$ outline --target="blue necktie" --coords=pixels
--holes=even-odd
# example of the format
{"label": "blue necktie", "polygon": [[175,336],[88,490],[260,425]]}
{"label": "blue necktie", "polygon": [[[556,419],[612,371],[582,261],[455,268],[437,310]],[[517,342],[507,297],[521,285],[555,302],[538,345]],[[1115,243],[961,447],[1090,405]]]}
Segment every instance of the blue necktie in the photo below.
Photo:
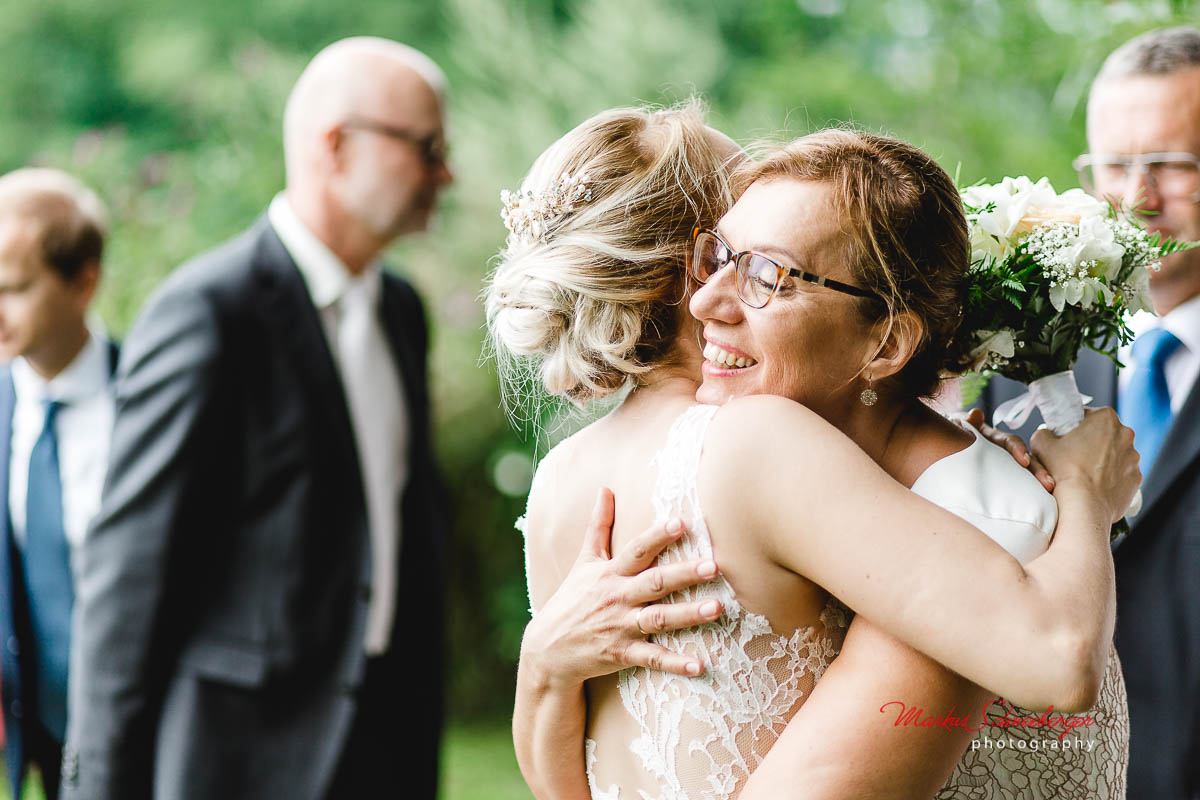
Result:
{"label": "blue necktie", "polygon": [[60,742],[65,739],[68,666],[73,589],[68,547],[63,523],[62,488],[54,421],[60,402],[48,401],[44,426],[32,450],[29,467],[26,512],[26,540],[24,552],[25,580],[32,627],[37,716],[50,734]]}
{"label": "blue necktie", "polygon": [[1132,353],[1135,365],[1131,378],[1121,395],[1119,405],[1120,418],[1135,432],[1135,446],[1140,456],[1140,467],[1144,477],[1149,475],[1172,422],[1172,412],[1164,370],[1165,361],[1182,344],[1179,339],[1163,328],[1154,328],[1140,335],[1133,344]]}

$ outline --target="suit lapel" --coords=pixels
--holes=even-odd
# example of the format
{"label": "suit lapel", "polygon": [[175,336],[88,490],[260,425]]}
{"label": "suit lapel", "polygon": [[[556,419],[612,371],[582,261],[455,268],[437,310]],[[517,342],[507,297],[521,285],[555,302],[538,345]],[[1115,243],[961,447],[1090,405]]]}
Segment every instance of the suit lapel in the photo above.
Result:
{"label": "suit lapel", "polygon": [[5,367],[0,374],[0,487],[2,507],[0,511],[0,594],[0,624],[4,629],[5,638],[12,633],[13,615],[14,574],[11,561],[12,551],[12,535],[8,501],[12,421],[15,404],[15,390],[9,368]]}
{"label": "suit lapel", "polygon": [[1154,505],[1160,500],[1186,469],[1200,458],[1200,379],[1193,386],[1186,401],[1176,416],[1150,474],[1143,479],[1143,508],[1136,521],[1148,519]]}
{"label": "suit lapel", "polygon": [[323,437],[338,459],[353,471],[354,483],[361,491],[362,479],[344,389],[333,360],[325,332],[299,269],[265,217],[259,223],[254,265],[264,301],[262,316],[266,325],[272,328],[276,341],[281,342],[295,372],[312,401],[312,409],[329,435]]}
{"label": "suit lapel", "polygon": [[13,416],[15,405],[15,390],[10,369],[6,366],[0,374],[0,489],[4,493],[0,498],[3,503],[3,513],[0,513],[0,533],[6,543],[11,535],[11,522],[8,510],[8,496],[11,440]]}
{"label": "suit lapel", "polygon": [[1081,392],[1094,398],[1088,405],[1116,407],[1117,397],[1117,371],[1114,364],[1108,357],[1086,347],[1080,354],[1075,369],[1077,384]]}
{"label": "suit lapel", "polygon": [[[15,391],[9,369],[5,367],[0,373],[0,486],[2,506],[0,510],[0,648],[0,672],[3,676],[3,698],[6,715],[11,711],[13,701],[23,695],[23,681],[16,652],[9,643],[15,640],[17,628],[17,603],[15,582],[21,578],[13,566],[17,556],[12,535],[8,501],[12,420],[15,403]],[[19,796],[24,766],[23,745],[20,724],[10,716],[5,752],[13,796]]]}

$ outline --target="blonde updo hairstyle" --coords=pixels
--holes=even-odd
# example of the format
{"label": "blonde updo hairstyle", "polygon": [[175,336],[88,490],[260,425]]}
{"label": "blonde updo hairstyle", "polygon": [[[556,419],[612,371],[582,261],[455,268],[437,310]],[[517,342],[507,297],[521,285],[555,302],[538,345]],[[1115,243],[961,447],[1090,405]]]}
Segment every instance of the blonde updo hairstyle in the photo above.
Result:
{"label": "blonde updo hairstyle", "polygon": [[945,376],[962,372],[968,359],[959,335],[970,249],[968,231],[960,195],[952,178],[928,154],[900,139],[845,129],[827,129],[800,138],[765,153],[759,161],[744,165],[734,178],[735,185],[744,188],[756,181],[784,178],[827,184],[836,215],[842,220],[845,234],[842,256],[849,265],[855,282],[880,298],[857,300],[859,311],[867,321],[886,320],[889,332],[900,314],[912,314],[921,324],[920,342],[900,373],[882,385],[906,400],[932,396]]}
{"label": "blonde updo hairstyle", "polygon": [[672,362],[675,342],[685,315],[686,258],[693,226],[713,224],[731,204],[729,181],[731,153],[722,151],[706,127],[704,111],[695,100],[669,109],[618,108],[597,114],[562,137],[538,158],[520,188],[541,197],[564,177],[585,175],[590,197],[577,202],[572,210],[553,219],[537,237],[510,235],[484,293],[489,339],[498,364],[506,400],[529,390],[530,379],[548,394],[582,404],[638,382],[651,368]]}

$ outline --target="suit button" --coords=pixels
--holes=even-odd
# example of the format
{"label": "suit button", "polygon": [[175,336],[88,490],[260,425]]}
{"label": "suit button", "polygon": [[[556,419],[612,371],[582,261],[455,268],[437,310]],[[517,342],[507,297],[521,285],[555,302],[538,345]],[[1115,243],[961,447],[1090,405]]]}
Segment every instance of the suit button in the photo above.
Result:
{"label": "suit button", "polygon": [[13,656],[20,656],[20,650],[19,643],[16,637],[10,635],[7,640],[6,645],[7,649]]}
{"label": "suit button", "polygon": [[21,719],[23,715],[23,705],[19,699],[12,700],[9,711],[15,719]]}
{"label": "suit button", "polygon": [[362,584],[359,588],[359,599],[364,602],[370,602],[372,595],[372,587],[368,584]]}

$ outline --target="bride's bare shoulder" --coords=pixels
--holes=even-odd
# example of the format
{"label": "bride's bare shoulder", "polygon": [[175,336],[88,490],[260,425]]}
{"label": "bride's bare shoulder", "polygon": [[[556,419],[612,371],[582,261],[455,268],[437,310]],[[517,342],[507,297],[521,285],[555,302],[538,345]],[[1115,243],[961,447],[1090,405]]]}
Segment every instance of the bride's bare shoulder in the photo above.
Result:
{"label": "bride's bare shoulder", "polygon": [[531,484],[524,521],[525,544],[533,586],[539,577],[548,578],[553,589],[578,555],[581,539],[601,484],[586,480],[589,455],[595,449],[590,429],[584,429],[558,443],[540,459]]}
{"label": "bride's bare shoulder", "polygon": [[789,399],[773,395],[751,395],[731,400],[722,406],[714,417],[705,445],[706,450],[722,451],[725,455],[738,450],[750,458],[762,458],[777,454],[781,457],[794,457],[793,448],[802,443],[807,447],[838,448],[854,445],[846,436],[810,409]]}

